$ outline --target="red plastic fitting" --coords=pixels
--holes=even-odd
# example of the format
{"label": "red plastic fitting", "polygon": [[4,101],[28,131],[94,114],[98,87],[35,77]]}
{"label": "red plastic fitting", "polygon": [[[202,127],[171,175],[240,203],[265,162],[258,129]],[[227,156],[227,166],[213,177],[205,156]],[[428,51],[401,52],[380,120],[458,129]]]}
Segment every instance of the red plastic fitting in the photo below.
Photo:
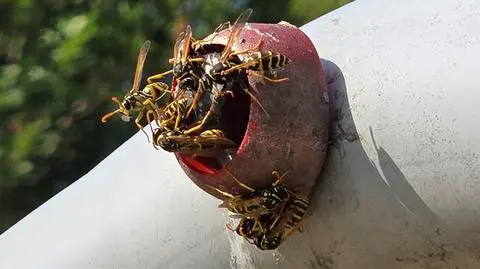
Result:
{"label": "red plastic fitting", "polygon": [[[245,133],[235,156],[224,165],[237,179],[253,188],[262,188],[270,186],[276,179],[271,172],[275,170],[282,174],[289,171],[283,182],[284,186],[303,196],[308,196],[323,165],[327,150],[329,119],[328,98],[324,72],[318,55],[314,46],[306,34],[296,27],[287,23],[271,24],[247,23],[234,46],[234,51],[254,47],[261,37],[262,43],[258,50],[263,51],[268,50],[286,55],[290,60],[289,64],[275,72],[276,78],[289,77],[287,82],[273,83],[249,75],[249,83],[260,92],[256,95],[271,117],[267,117],[263,110],[254,101],[250,102],[250,109]],[[220,199],[225,198],[221,194],[205,185],[207,184],[234,195],[247,194],[248,190],[239,186],[225,169],[215,169],[189,156],[176,154],[179,163],[191,180],[203,190]],[[211,42],[225,44],[231,31],[225,29]]]}

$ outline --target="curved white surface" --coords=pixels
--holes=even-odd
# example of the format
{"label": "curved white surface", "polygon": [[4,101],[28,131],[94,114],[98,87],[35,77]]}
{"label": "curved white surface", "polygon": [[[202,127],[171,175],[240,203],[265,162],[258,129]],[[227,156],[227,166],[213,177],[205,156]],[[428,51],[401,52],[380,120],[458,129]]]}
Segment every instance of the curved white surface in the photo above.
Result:
{"label": "curved white surface", "polygon": [[[198,189],[183,173],[172,154],[153,150],[141,132],[135,135],[88,174],[54,197],[0,236],[0,269],[45,268],[280,268],[351,268],[360,269],[383,268],[479,268],[480,238],[480,186],[480,130],[476,125],[477,120],[480,78],[475,72],[480,48],[480,2],[476,0],[439,1],[392,0],[388,1],[358,0],[302,27],[316,45],[326,68],[332,107],[338,120],[334,122],[336,143],[330,148],[328,160],[313,196],[312,215],[306,220],[304,233],[294,235],[276,251],[258,251],[225,229],[224,224],[228,218],[223,210],[216,208],[218,201]],[[343,71],[344,81],[335,64]]]}

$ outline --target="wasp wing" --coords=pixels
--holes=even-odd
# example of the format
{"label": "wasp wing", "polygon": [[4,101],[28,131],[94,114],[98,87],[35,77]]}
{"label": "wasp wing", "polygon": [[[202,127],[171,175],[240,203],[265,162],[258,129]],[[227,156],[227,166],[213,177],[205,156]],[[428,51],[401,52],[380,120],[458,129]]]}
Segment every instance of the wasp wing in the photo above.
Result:
{"label": "wasp wing", "polygon": [[130,92],[131,93],[138,91],[138,90],[140,86],[143,68],[144,62],[145,64],[146,57],[150,48],[151,44],[150,40],[146,40],[142,46],[139,53],[137,61],[136,69],[132,88]]}
{"label": "wasp wing", "polygon": [[182,62],[185,63],[187,59],[190,49],[190,44],[192,36],[192,30],[190,25],[187,25],[185,35],[183,39],[182,57],[181,58]]}
{"label": "wasp wing", "polygon": [[231,28],[231,32],[229,38],[227,42],[224,50],[221,55],[220,60],[222,63],[226,61],[230,55],[232,48],[233,45],[240,34],[249,18],[252,13],[252,9],[249,8],[240,14],[240,15],[237,19],[234,24]]}
{"label": "wasp wing", "polygon": [[181,43],[184,39],[185,35],[185,32],[180,32],[177,36],[177,38],[175,42],[174,47],[173,55],[174,55],[173,59],[173,63],[178,62],[176,61],[180,58],[178,54],[179,54],[179,48],[181,44]]}

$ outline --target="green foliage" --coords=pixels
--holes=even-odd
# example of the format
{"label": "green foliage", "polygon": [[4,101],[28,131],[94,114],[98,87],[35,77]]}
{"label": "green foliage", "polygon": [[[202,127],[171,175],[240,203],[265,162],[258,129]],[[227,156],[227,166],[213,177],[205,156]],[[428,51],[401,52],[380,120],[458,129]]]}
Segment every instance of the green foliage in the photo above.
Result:
{"label": "green foliage", "polygon": [[259,1],[247,0],[241,1],[217,0],[201,1],[189,0],[143,1],[109,0],[75,1],[57,0],[36,1],[28,0],[5,0],[0,3],[0,200],[0,232],[60,190],[87,172],[136,131],[134,124],[124,124],[117,117],[106,124],[101,124],[99,117],[115,108],[110,96],[122,96],[130,89],[138,51],[145,39],[153,40],[153,45],[145,66],[145,74],[158,73],[168,67],[167,60],[171,55],[174,35],[186,24],[192,24],[196,38],[205,36],[221,23],[228,20],[233,21],[246,6],[255,9],[251,21],[274,22],[285,20],[297,25],[301,25],[347,2],[346,0],[331,1],[298,0]]}

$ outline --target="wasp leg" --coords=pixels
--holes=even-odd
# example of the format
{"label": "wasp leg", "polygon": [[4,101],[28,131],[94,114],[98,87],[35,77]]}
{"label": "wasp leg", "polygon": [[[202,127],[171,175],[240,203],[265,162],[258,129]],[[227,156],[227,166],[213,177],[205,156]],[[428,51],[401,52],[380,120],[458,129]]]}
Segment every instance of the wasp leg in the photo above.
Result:
{"label": "wasp leg", "polygon": [[[189,63],[194,62],[204,62],[205,60],[204,58],[200,57],[196,58],[191,58],[187,59],[188,64]],[[171,58],[167,61],[171,64],[175,64],[175,58]]]}
{"label": "wasp leg", "polygon": [[[158,126],[159,122],[160,114],[161,114],[160,109],[155,103],[148,99],[144,101],[143,104],[146,107],[151,109],[146,110],[148,111],[146,112],[151,111],[153,114],[154,112],[154,119]],[[150,121],[149,124],[151,123]]]}
{"label": "wasp leg", "polygon": [[189,135],[195,132],[202,130],[205,124],[209,119],[214,111],[217,109],[218,102],[218,98],[222,97],[227,94],[229,94],[233,96],[233,94],[231,91],[227,91],[225,92],[216,94],[213,102],[209,110],[202,120],[202,121],[199,125],[195,126],[184,132],[185,135]]}
{"label": "wasp leg", "polygon": [[[145,115],[147,120],[147,123],[150,127],[152,133],[152,135],[154,131],[152,125],[151,126],[152,121],[150,117],[153,112],[154,114],[153,110],[147,110]],[[155,115],[153,116],[154,118],[155,121]]]}
{"label": "wasp leg", "polygon": [[255,60],[251,60],[253,61],[248,61],[234,66],[228,69],[221,71],[220,75],[225,76],[234,71],[242,69],[246,69],[251,66],[253,66],[257,64],[257,61]]}
{"label": "wasp leg", "polygon": [[254,191],[255,193],[255,189],[247,185],[242,182],[232,174],[229,170],[225,168],[224,170],[234,179],[234,181],[242,187],[249,191],[253,193]]}
{"label": "wasp leg", "polygon": [[204,62],[205,60],[206,59],[202,57],[199,57],[195,58],[190,58],[189,57],[188,62],[192,63],[193,62]]}
{"label": "wasp leg", "polygon": [[289,80],[288,78],[274,79],[268,77],[255,71],[249,70],[248,71],[248,75],[255,76],[273,83],[279,83],[284,82]]}
{"label": "wasp leg", "polygon": [[263,110],[267,117],[270,117],[270,115],[263,106],[257,98],[249,91],[247,86],[242,82],[240,83],[242,88],[250,97],[253,101],[259,105],[262,110]]}
{"label": "wasp leg", "polygon": [[[153,137],[155,132],[156,131],[154,131],[152,126],[151,125],[151,118],[150,120],[151,113],[155,113],[151,110],[148,110],[146,114],[147,122],[148,120],[151,129],[152,135]],[[158,150],[160,149],[156,146],[155,139],[154,141],[153,139],[152,144],[154,148],[154,149]],[[155,119],[155,114],[154,116],[154,121]]]}
{"label": "wasp leg", "polygon": [[282,184],[282,182],[284,178],[290,171],[289,169],[288,171],[287,171],[282,175],[280,175],[278,171],[273,171],[272,174],[273,175],[278,179],[272,184],[272,186],[276,186]]}
{"label": "wasp leg", "polygon": [[196,109],[198,101],[203,93],[204,86],[202,80],[196,75],[192,72],[189,72],[198,80],[199,86],[198,84],[198,88],[191,105],[186,115],[186,118],[188,118],[193,110]]}
{"label": "wasp leg", "polygon": [[147,78],[147,82],[150,84],[154,83],[151,81],[154,80],[164,79],[162,78],[169,74],[173,72],[173,68],[172,70],[167,71],[160,74],[154,75]]}
{"label": "wasp leg", "polygon": [[176,106],[177,114],[175,122],[174,129],[176,131],[178,131],[178,126],[182,117],[181,113],[180,106],[177,101],[176,99],[175,102],[174,100]]}
{"label": "wasp leg", "polygon": [[[206,185],[206,186],[212,189],[225,196],[226,197],[231,198],[235,198],[238,196],[235,196],[229,193],[219,190],[219,189],[207,184]],[[224,203],[220,204],[221,205]]]}
{"label": "wasp leg", "polygon": [[160,100],[165,94],[173,92],[170,90],[168,90],[168,86],[167,85],[162,83],[157,82],[155,83],[151,83],[150,85],[154,88],[162,92],[163,92],[160,96],[155,98],[155,101]]}
{"label": "wasp leg", "polygon": [[143,115],[144,111],[140,111],[136,119],[135,118],[135,123],[140,130],[146,135],[148,143],[150,143],[150,141],[148,135],[143,128],[143,127],[140,123],[140,122],[143,117]]}

